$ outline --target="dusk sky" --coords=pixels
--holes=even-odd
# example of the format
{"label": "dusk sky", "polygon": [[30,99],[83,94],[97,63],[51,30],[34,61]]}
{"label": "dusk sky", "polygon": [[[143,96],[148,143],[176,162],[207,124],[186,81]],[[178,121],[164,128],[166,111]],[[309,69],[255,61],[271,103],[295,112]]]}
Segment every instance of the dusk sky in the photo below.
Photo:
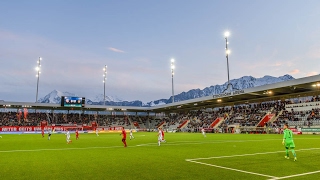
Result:
{"label": "dusk sky", "polygon": [[314,0],[220,0],[137,0],[133,1],[119,0],[56,0],[52,1],[34,0],[1,0],[0,8],[0,100],[35,102],[37,80],[35,68],[39,57],[43,57],[39,87],[39,97],[42,97],[54,90],[66,91],[89,98],[103,93],[103,66],[108,65],[106,95],[117,96],[125,100],[136,100],[149,101],[171,97],[171,80],[170,59],[174,57],[176,69],[174,78],[176,94],[195,88],[203,89],[207,86],[226,83],[227,79],[224,31],[230,30],[229,45],[231,53],[229,57],[231,79],[247,75],[261,77],[265,75],[278,76],[289,74],[296,78],[320,74],[320,0]]}

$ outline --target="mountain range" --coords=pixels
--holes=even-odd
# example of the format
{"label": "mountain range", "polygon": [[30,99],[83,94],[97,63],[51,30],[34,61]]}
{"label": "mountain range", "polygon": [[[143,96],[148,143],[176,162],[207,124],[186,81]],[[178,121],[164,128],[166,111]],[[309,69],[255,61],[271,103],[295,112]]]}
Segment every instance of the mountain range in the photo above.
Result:
{"label": "mountain range", "polygon": [[[295,79],[290,75],[286,74],[286,75],[278,77],[269,76],[267,75],[261,78],[257,78],[250,76],[244,76],[240,78],[236,79],[230,80],[230,82],[233,86],[233,88],[240,90],[270,84],[286,81]],[[203,89],[192,89],[186,92],[183,92],[174,96],[175,102],[176,102],[213,95],[220,94],[227,88],[228,82],[221,85],[210,86]],[[117,106],[137,106],[144,107],[157,106],[170,103],[172,102],[172,96],[167,99],[160,99],[148,102],[145,103],[139,100],[131,101],[122,100],[122,99],[115,96],[106,96],[106,105]],[[61,96],[77,96],[76,94],[68,92],[63,92],[56,90],[54,90],[44,97],[39,99],[38,102],[43,103],[60,103],[61,99]],[[86,98],[86,104],[95,105],[103,105],[104,99],[102,93],[91,98]]]}

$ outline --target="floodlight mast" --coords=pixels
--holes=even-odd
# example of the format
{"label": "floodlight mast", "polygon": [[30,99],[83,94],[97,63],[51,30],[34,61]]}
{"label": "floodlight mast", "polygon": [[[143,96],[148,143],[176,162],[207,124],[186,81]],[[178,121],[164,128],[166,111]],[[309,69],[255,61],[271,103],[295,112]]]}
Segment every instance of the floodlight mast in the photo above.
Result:
{"label": "floodlight mast", "polygon": [[225,35],[226,45],[226,52],[227,66],[228,81],[228,87],[229,89],[230,82],[229,69],[229,65],[228,56],[230,52],[228,48],[228,37],[230,34],[227,30],[224,35]]}
{"label": "floodlight mast", "polygon": [[41,71],[40,70],[41,66],[41,62],[42,58],[40,56],[37,62],[37,67],[36,68],[37,74],[36,75],[37,79],[37,83],[36,94],[36,102],[38,102],[38,97],[39,83],[39,79]]}
{"label": "floodlight mast", "polygon": [[172,82],[172,103],[174,103],[174,71],[175,67],[174,63],[174,59],[171,59],[171,68]]}
{"label": "floodlight mast", "polygon": [[105,102],[106,100],[105,101],[106,94],[105,96],[105,91],[106,87],[105,89],[106,82],[107,70],[107,65],[105,65],[104,69],[103,67],[104,75],[103,73],[104,80],[103,78],[104,88],[104,104],[105,106]]}

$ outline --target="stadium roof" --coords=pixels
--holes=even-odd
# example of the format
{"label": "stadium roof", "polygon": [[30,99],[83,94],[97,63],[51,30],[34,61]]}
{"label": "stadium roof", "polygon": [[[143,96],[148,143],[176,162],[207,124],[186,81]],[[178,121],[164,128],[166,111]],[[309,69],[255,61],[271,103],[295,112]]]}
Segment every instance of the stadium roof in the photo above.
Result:
{"label": "stadium roof", "polygon": [[209,108],[229,106],[248,103],[262,102],[283,99],[295,98],[309,96],[320,95],[320,74],[315,76],[307,77],[273,84],[265,85],[257,87],[241,90],[237,90],[230,92],[221,94],[182,101],[158,106],[150,107],[114,106],[92,105],[86,105],[82,108],[77,108],[63,107],[59,104],[40,103],[24,102],[14,102],[0,101],[0,108],[23,108],[40,109],[63,110],[73,110],[110,111],[118,111],[141,112],[154,112],[158,113],[163,112],[174,112],[188,110],[192,110],[204,108]]}

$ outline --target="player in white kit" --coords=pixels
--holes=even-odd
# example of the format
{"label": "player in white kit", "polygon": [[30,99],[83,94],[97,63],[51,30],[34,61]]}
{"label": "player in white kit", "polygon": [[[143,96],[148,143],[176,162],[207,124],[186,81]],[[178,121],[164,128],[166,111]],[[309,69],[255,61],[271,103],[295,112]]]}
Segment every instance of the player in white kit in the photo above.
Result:
{"label": "player in white kit", "polygon": [[131,128],[130,130],[130,140],[133,139],[134,139],[133,133]]}
{"label": "player in white kit", "polygon": [[50,128],[48,131],[48,140],[50,140],[52,132]]}
{"label": "player in white kit", "polygon": [[70,134],[69,130],[67,130],[66,135],[66,140],[68,144],[73,141],[70,140]]}
{"label": "player in white kit", "polygon": [[99,132],[97,128],[96,129],[96,136],[99,136]]}
{"label": "player in white kit", "polygon": [[201,131],[203,136],[206,137],[206,134],[204,128],[202,128]]}
{"label": "player in white kit", "polygon": [[158,128],[158,144],[160,147],[160,144],[162,141],[163,140],[162,136],[162,132],[161,128]]}

